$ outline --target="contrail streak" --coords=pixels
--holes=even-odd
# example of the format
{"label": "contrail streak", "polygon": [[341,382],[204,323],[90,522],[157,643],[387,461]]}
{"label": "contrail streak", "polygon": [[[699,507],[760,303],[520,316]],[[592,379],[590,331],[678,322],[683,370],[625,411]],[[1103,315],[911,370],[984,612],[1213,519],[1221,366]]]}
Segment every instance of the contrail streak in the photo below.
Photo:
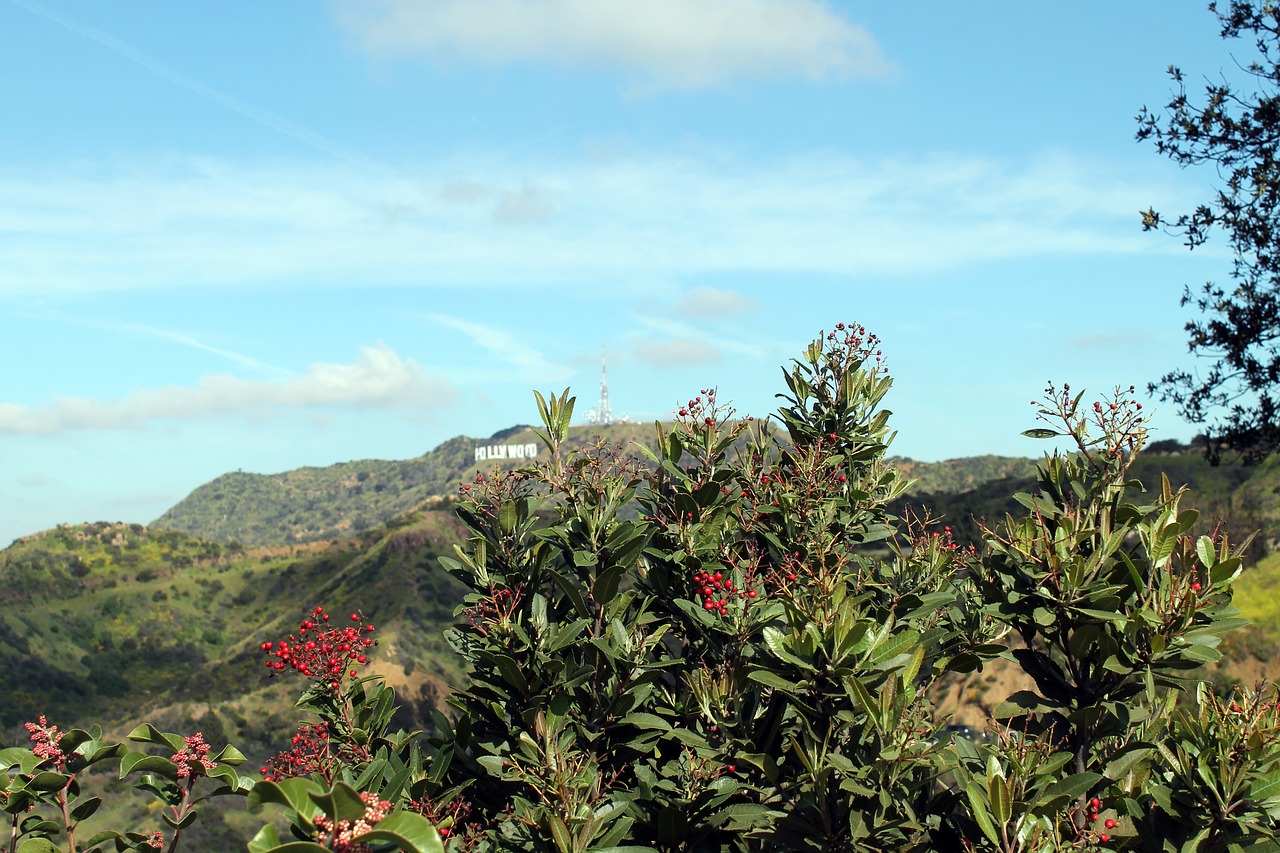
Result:
{"label": "contrail streak", "polygon": [[89,39],[175,85],[199,95],[229,110],[338,159],[366,170],[385,173],[393,172],[388,166],[349,149],[317,132],[247,103],[185,75],[109,33],[86,25],[66,15],[31,0],[9,0],[14,4],[85,38]]}

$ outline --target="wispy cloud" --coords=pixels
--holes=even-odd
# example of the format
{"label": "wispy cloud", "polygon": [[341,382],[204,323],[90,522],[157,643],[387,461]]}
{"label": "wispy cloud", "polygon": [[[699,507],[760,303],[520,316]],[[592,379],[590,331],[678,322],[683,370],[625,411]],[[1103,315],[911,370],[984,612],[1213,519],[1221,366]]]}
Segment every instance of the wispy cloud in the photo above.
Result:
{"label": "wispy cloud", "polygon": [[890,67],[872,36],[817,0],[635,0],[432,0],[341,0],[338,18],[367,52],[377,57],[418,55],[433,61],[449,58],[490,63],[535,62],[596,68],[619,68],[639,75],[650,86],[686,89],[699,88],[738,78],[797,76],[815,80],[885,73]]}
{"label": "wispy cloud", "polygon": [[282,378],[288,377],[291,372],[284,368],[266,363],[245,354],[210,344],[197,335],[135,322],[101,318],[71,317],[57,314],[55,319],[80,326],[106,330],[167,341],[231,361],[241,368],[267,376]]}
{"label": "wispy cloud", "polygon": [[473,344],[493,355],[506,367],[505,374],[542,381],[563,381],[573,374],[573,369],[549,361],[543,353],[525,343],[509,331],[444,314],[430,314],[428,319],[466,335]]}
{"label": "wispy cloud", "polygon": [[33,0],[9,0],[14,4],[94,43],[143,68],[154,75],[276,132],[292,138],[309,147],[361,168],[373,171],[390,172],[386,166],[311,129],[253,105],[203,82],[190,77],[108,32],[88,25],[60,11]]}
{"label": "wispy cloud", "polygon": [[447,380],[427,374],[416,362],[402,358],[383,344],[363,348],[352,364],[315,363],[304,374],[281,381],[247,380],[224,374],[206,375],[195,386],[137,390],[116,401],[62,397],[45,406],[31,407],[8,403],[0,404],[0,435],[54,435],[83,430],[140,429],[158,422],[200,422],[233,417],[266,419],[290,410],[310,410],[326,408],[401,409],[414,414],[427,413],[452,404],[458,393]]}
{"label": "wispy cloud", "polygon": [[[312,289],[319,285],[489,286],[640,287],[655,280],[679,281],[720,274],[813,275],[859,279],[940,271],[988,261],[1043,256],[1083,256],[1182,252],[1179,245],[1142,236],[1134,212],[1156,201],[1175,209],[1182,200],[1166,171],[1106,167],[1058,156],[1017,164],[957,156],[874,162],[818,153],[783,161],[743,162],[731,157],[688,158],[641,156],[600,161],[506,163],[501,157],[437,164],[408,180],[372,178],[362,170],[322,163],[304,167],[251,167],[206,160],[173,159],[125,168],[99,163],[42,174],[0,168],[0,233],[6,234],[0,294],[250,285]],[[496,221],[495,206],[536,186],[537,193],[510,208],[527,220],[542,215],[532,201],[555,197],[554,215],[526,228]],[[485,197],[481,204],[459,203],[460,187],[467,198]]]}
{"label": "wispy cloud", "polygon": [[721,352],[728,352],[743,356],[758,357],[762,354],[760,346],[753,342],[735,339],[714,329],[664,317],[644,315],[637,315],[633,318],[641,326],[658,335],[655,341],[660,342],[694,341],[706,348],[703,352],[717,352],[717,361]]}

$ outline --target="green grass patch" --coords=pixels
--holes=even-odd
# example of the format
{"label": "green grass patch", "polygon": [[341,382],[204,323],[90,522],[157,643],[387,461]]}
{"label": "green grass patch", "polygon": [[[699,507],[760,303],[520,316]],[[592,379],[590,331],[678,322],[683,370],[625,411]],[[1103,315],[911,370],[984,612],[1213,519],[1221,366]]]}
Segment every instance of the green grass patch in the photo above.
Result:
{"label": "green grass patch", "polygon": [[1280,553],[1267,556],[1255,565],[1246,569],[1237,581],[1234,605],[1260,629],[1272,634],[1280,633]]}

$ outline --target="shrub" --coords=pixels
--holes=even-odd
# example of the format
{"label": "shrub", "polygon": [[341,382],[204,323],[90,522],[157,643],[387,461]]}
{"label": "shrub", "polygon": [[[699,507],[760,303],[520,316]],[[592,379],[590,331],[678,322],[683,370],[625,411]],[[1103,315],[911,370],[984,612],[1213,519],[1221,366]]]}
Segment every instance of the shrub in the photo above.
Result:
{"label": "shrub", "polygon": [[[395,696],[380,678],[359,676],[375,644],[361,612],[339,620],[314,607],[285,641],[262,644],[270,674],[298,673],[310,682],[298,705],[311,715],[252,787],[230,768],[243,758],[229,746],[208,767],[205,743],[140,727],[131,738],[175,750],[172,756],[122,757],[120,770],[169,770],[139,781],[171,806],[170,826],[181,830],[195,801],[179,770],[200,767],[227,782],[213,793],[246,793],[249,808],[283,807],[293,841],[268,824],[248,843],[251,853],[294,851],[588,851],[956,850],[975,851],[1276,849],[1280,804],[1280,700],[1268,689],[1210,691],[1198,668],[1219,658],[1223,635],[1245,624],[1230,603],[1244,548],[1221,531],[1195,536],[1196,513],[1166,479],[1150,498],[1128,472],[1146,437],[1145,416],[1127,391],[1093,402],[1050,385],[1029,436],[1067,438],[1073,449],[1045,457],[1034,493],[1017,496],[1023,511],[984,533],[983,549],[960,547],[940,522],[888,512],[907,484],[884,459],[892,436],[882,404],[891,384],[875,337],[842,323],[790,365],[776,423],[737,418],[712,387],[691,398],[651,451],[605,445],[566,450],[573,398],[536,394],[549,458],[529,468],[479,477],[463,487],[458,510],[471,535],[445,565],[468,589],[450,640],[468,664],[467,684],[452,698],[453,718],[436,714],[432,734],[391,731]],[[58,805],[70,842],[80,789],[47,747],[55,733],[41,720],[36,750],[0,750],[15,835],[34,851],[61,826],[49,817],[20,818],[28,805]],[[950,737],[931,700],[931,688],[997,658],[1017,663],[1034,684],[998,706],[992,736]],[[88,730],[71,739],[84,759],[118,759],[124,750]],[[153,837],[133,831],[103,835],[119,849],[145,849]]]}

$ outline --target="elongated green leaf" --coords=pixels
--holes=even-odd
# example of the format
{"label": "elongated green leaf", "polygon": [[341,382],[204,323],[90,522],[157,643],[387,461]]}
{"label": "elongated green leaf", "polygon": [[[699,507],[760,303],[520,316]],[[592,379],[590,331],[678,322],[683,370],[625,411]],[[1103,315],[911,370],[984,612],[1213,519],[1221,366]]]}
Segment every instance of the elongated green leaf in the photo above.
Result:
{"label": "elongated green leaf", "polygon": [[972,780],[964,789],[969,801],[972,815],[982,832],[993,845],[999,846],[1001,842],[995,826],[993,823],[985,801],[983,790],[976,780]]}
{"label": "elongated green leaf", "polygon": [[549,824],[552,837],[560,853],[574,853],[572,837],[567,827],[561,819],[555,815],[551,815],[549,819]]}
{"label": "elongated green leaf", "polygon": [[1086,772],[1072,775],[1051,784],[1045,791],[1045,800],[1052,801],[1061,797],[1067,800],[1073,800],[1083,795],[1089,791],[1104,778],[1096,773]]}
{"label": "elongated green leaf", "polygon": [[1012,815],[1011,787],[1009,782],[1001,776],[993,776],[988,779],[988,787],[992,816],[997,825],[1004,826],[1008,823]]}
{"label": "elongated green leaf", "polygon": [[812,663],[795,654],[788,648],[785,635],[778,629],[772,626],[767,626],[763,632],[763,639],[766,646],[777,658],[807,671],[814,671]]}
{"label": "elongated green leaf", "polygon": [[1105,771],[1106,778],[1115,781],[1123,779],[1136,765],[1149,758],[1154,752],[1154,748],[1148,744],[1138,743],[1129,744],[1112,757],[1106,766]]}
{"label": "elongated green leaf", "polygon": [[1206,567],[1211,567],[1215,564],[1217,553],[1211,538],[1206,535],[1201,535],[1197,540],[1196,546],[1197,554],[1201,563]]}
{"label": "elongated green leaf", "polygon": [[748,680],[790,693],[797,693],[801,687],[796,683],[788,680],[769,670],[754,670],[748,674]]}
{"label": "elongated green leaf", "polygon": [[919,642],[920,636],[919,632],[914,629],[908,629],[889,637],[876,644],[869,655],[869,663],[878,668],[885,664],[892,663],[897,656],[905,653],[915,644]]}

